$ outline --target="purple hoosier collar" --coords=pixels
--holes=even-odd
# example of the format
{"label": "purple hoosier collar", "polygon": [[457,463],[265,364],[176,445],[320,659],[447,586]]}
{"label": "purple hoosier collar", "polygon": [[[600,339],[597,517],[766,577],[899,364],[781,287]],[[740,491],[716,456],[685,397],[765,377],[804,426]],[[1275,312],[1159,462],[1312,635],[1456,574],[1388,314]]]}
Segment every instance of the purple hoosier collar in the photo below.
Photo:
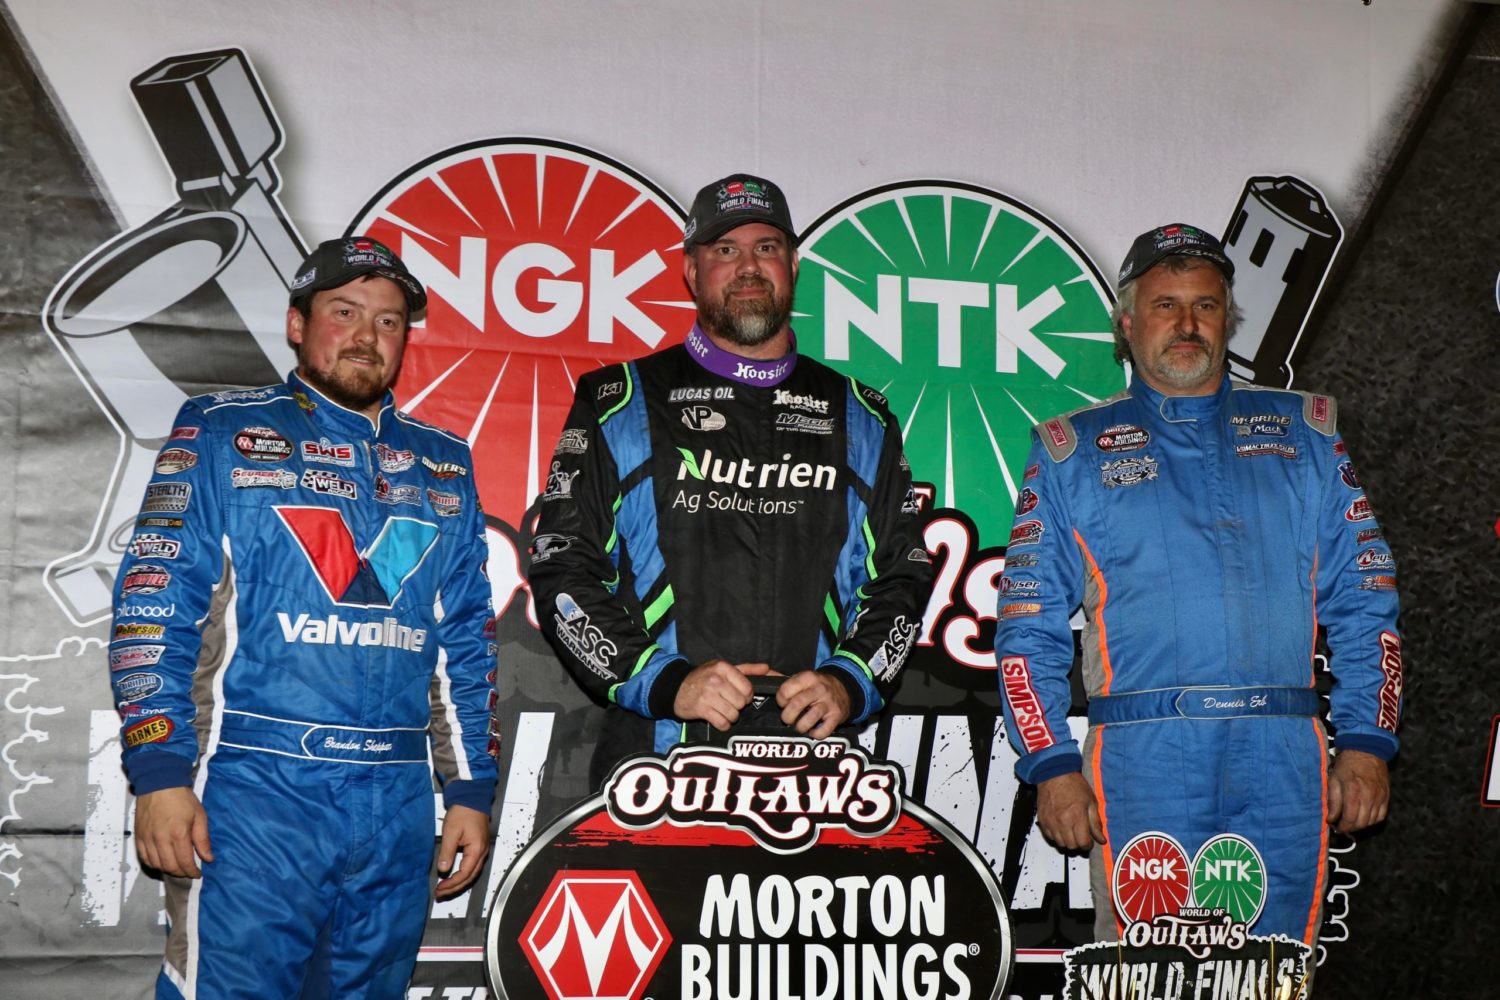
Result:
{"label": "purple hoosier collar", "polygon": [[793,371],[797,359],[795,335],[792,336],[790,351],[780,358],[767,360],[747,358],[723,349],[714,344],[695,322],[685,341],[689,355],[705,369],[723,377],[751,386],[774,386],[785,380]]}

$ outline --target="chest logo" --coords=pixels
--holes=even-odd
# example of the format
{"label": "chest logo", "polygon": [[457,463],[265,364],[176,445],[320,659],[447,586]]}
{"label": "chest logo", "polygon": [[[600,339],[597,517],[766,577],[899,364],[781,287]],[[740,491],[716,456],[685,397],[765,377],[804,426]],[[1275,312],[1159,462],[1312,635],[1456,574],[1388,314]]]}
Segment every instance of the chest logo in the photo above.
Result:
{"label": "chest logo", "polygon": [[1131,486],[1157,479],[1159,474],[1158,463],[1148,455],[1138,457],[1124,458],[1100,464],[1101,483],[1109,489],[1125,486]]}

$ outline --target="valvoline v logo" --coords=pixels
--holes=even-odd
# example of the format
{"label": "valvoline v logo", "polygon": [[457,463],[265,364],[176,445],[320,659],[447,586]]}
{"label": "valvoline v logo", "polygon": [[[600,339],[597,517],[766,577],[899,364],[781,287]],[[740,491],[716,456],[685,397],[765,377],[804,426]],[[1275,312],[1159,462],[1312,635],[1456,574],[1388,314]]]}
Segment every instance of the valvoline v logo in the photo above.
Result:
{"label": "valvoline v logo", "polygon": [[407,579],[416,571],[436,542],[440,530],[433,524],[412,518],[389,517],[377,538],[365,553],[359,553],[342,511],[326,507],[274,506],[274,510],[297,543],[330,600],[339,606],[389,608],[393,605]]}

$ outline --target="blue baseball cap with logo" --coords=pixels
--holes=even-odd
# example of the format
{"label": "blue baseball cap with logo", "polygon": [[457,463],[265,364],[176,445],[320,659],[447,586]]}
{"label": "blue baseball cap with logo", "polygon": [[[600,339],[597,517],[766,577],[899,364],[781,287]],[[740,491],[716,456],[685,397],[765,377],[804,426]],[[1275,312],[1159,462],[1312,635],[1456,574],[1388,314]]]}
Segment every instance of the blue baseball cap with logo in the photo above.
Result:
{"label": "blue baseball cap with logo", "polygon": [[1118,285],[1123,285],[1140,277],[1165,258],[1173,256],[1188,256],[1201,257],[1215,265],[1225,277],[1226,282],[1233,283],[1234,265],[1227,256],[1219,240],[1204,230],[1187,224],[1175,223],[1162,226],[1142,234],[1134,241],[1120,268]]}
{"label": "blue baseball cap with logo", "polygon": [[300,266],[290,288],[290,302],[293,307],[310,300],[315,292],[340,287],[364,275],[373,274],[390,279],[401,288],[410,312],[415,313],[426,306],[427,296],[422,284],[411,274],[399,257],[381,242],[368,236],[352,236],[324,241],[310,253]]}

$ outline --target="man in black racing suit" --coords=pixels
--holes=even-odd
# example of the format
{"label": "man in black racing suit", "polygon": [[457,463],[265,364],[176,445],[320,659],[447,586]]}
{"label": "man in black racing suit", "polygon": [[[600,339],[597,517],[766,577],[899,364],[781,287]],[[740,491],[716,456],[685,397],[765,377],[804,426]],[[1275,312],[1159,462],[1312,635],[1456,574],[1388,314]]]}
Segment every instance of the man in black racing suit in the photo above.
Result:
{"label": "man in black racing suit", "polygon": [[797,352],[789,317],[797,269],[796,238],[781,190],[764,179],[735,174],[700,190],[686,225],[684,271],[699,312],[686,343],[582,376],[543,491],[529,575],[541,628],[570,672],[590,694],[610,707],[590,774],[596,788],[619,758],[638,751],[667,752],[696,720],[726,732],[752,701],[752,676],[789,674],[775,694],[782,724],[819,740],[882,709],[917,635],[932,573],[898,426],[882,395]]}

